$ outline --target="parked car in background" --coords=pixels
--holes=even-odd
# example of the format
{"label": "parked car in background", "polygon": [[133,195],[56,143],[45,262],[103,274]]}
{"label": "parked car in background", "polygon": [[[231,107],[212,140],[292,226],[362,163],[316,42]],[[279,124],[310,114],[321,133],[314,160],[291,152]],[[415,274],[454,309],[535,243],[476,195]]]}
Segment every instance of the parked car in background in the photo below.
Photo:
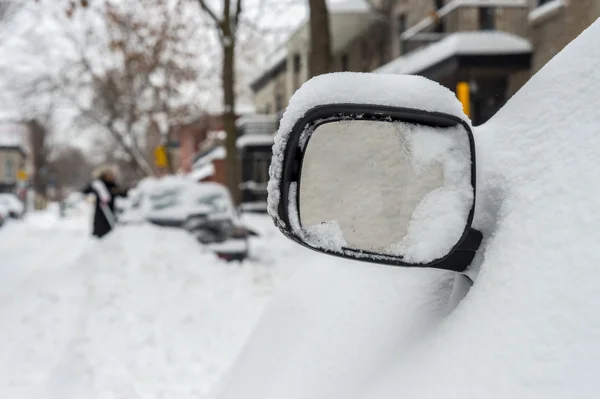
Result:
{"label": "parked car in background", "polygon": [[121,216],[120,221],[126,224],[148,222],[159,226],[185,229],[201,243],[212,249],[220,258],[228,260],[244,260],[248,255],[248,236],[252,233],[241,222],[238,212],[226,187],[220,184],[211,182],[200,183],[181,177],[170,176],[159,179],[149,178],[140,182],[136,188],[130,191],[129,202],[127,209]]}
{"label": "parked car in background", "polygon": [[15,219],[19,219],[23,217],[25,211],[25,207],[23,203],[15,194],[9,193],[2,193],[0,196],[0,205],[1,205],[8,210],[8,217]]}

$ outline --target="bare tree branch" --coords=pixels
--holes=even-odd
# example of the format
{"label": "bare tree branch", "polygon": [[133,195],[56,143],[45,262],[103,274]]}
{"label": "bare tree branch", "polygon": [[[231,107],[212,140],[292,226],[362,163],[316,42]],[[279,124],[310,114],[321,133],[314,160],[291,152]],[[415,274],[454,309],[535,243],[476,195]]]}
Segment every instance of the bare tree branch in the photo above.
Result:
{"label": "bare tree branch", "polygon": [[[206,14],[210,16],[214,23],[218,26],[222,23],[221,19],[217,17],[217,16],[208,5],[205,0],[198,0],[199,3],[201,7]],[[230,0],[226,0],[224,1],[228,1]]]}
{"label": "bare tree branch", "polygon": [[234,29],[237,30],[239,25],[240,18],[242,13],[242,0],[237,0],[237,2],[234,19]]}

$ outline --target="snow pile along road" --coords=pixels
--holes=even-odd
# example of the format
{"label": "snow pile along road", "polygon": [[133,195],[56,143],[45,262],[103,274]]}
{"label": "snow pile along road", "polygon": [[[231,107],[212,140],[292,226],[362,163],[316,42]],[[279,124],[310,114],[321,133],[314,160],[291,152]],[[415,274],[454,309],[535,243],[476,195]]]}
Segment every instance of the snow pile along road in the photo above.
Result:
{"label": "snow pile along road", "polygon": [[[120,227],[102,241],[89,240],[81,220],[79,231],[68,228],[58,235],[59,226],[69,226],[70,221],[60,224],[51,215],[39,216],[35,229],[27,223],[10,227],[33,235],[32,245],[39,248],[35,272],[20,280],[13,279],[12,291],[2,283],[2,295],[10,291],[9,298],[0,298],[0,354],[0,397],[16,399],[27,398],[201,398],[207,395],[236,357],[253,327],[278,280],[277,269],[257,262],[248,262],[243,266],[222,262],[182,231],[145,226]],[[8,263],[2,262],[2,270],[17,269],[23,266],[22,244],[16,245]],[[0,256],[4,255],[3,245],[0,238]]]}

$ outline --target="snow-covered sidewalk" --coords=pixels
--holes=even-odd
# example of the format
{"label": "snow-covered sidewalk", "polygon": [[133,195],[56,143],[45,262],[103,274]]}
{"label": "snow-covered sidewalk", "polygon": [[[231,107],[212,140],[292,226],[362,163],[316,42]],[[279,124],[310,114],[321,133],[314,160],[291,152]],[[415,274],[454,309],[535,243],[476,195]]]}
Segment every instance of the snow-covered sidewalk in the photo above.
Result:
{"label": "snow-covered sidewalk", "polygon": [[313,254],[301,248],[299,257],[289,257],[299,248],[278,235],[267,216],[249,216],[248,221],[262,236],[253,242],[254,260],[243,264],[223,262],[182,231],[145,226],[120,227],[101,241],[90,239],[88,231],[89,215],[83,214],[62,220],[50,213],[32,215],[23,222],[12,223],[0,231],[0,354],[0,397],[13,399],[32,398],[205,398],[235,359],[255,325],[265,305],[280,281],[286,279],[295,267],[294,262],[301,262]]}

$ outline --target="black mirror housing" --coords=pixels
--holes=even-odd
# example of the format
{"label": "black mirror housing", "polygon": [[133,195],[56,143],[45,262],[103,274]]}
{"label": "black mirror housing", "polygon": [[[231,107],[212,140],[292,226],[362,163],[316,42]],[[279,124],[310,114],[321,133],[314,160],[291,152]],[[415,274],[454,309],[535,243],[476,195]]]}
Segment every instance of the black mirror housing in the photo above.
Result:
{"label": "black mirror housing", "polygon": [[[462,272],[469,266],[482,240],[481,233],[471,228],[474,213],[476,177],[474,138],[468,120],[456,112],[456,105],[452,104],[443,112],[435,110],[380,104],[372,103],[345,103],[335,102],[313,105],[291,124],[287,121],[283,121],[275,143],[269,188],[269,212],[278,228],[289,238],[304,246],[320,252],[350,259],[403,267],[428,267]],[[364,229],[367,236],[367,229],[378,229],[377,222],[356,224],[354,214],[350,212],[333,217],[337,211],[353,200],[343,198],[319,215],[320,219],[312,217],[314,207],[302,206],[309,198],[313,198],[313,203],[327,205],[333,197],[337,188],[328,189],[328,183],[312,190],[309,196],[306,192],[318,173],[312,172],[311,179],[307,177],[306,157],[309,144],[317,131],[348,129],[355,125],[355,142],[364,137],[367,142],[380,135],[382,128],[395,130],[399,126],[406,126],[410,130],[432,130],[443,133],[455,129],[460,129],[465,145],[468,149],[468,176],[462,180],[471,199],[464,213],[464,219],[454,230],[458,232],[451,246],[442,251],[442,255],[431,258],[408,256],[395,250],[384,249],[363,243],[360,237],[351,244],[344,238],[342,243],[331,246],[321,244],[319,239],[315,239],[314,226],[327,225],[331,213],[333,219],[352,219],[353,225],[349,227],[347,220],[345,237],[352,231]],[[337,161],[328,159],[327,152],[311,158],[311,162],[319,158],[325,165],[321,170],[335,170],[327,166]],[[425,85],[440,91],[448,100],[457,101],[454,97],[428,81]],[[334,85],[339,83],[341,76],[327,75],[316,80],[331,79]],[[372,80],[362,74],[337,74],[364,80]],[[329,176],[340,187],[351,184],[348,179],[340,183],[336,176]],[[295,103],[293,98],[287,110],[294,112]],[[322,136],[326,134],[325,140],[332,138],[332,133],[318,133]],[[425,180],[426,174],[412,180],[420,182]],[[354,166],[359,173],[363,168],[360,163]],[[419,81],[422,77],[401,77]],[[341,136],[340,143],[350,136]],[[445,180],[439,178],[435,180],[440,184]],[[374,79],[390,78],[384,75]],[[361,85],[357,84],[356,89],[360,92]],[[415,104],[424,104],[416,99]],[[385,204],[397,205],[389,201]],[[357,157],[349,157],[350,161]]]}

